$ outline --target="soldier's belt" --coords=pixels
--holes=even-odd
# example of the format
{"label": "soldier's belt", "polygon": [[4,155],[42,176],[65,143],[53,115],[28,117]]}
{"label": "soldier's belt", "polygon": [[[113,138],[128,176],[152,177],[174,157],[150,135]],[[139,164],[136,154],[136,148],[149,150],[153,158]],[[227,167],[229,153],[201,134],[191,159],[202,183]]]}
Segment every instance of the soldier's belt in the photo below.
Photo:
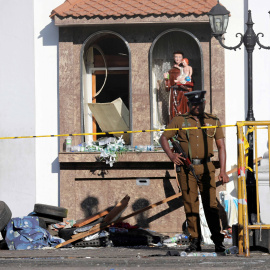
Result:
{"label": "soldier's belt", "polygon": [[191,161],[193,165],[197,165],[204,164],[211,161],[210,157],[202,159],[192,159],[192,161]]}

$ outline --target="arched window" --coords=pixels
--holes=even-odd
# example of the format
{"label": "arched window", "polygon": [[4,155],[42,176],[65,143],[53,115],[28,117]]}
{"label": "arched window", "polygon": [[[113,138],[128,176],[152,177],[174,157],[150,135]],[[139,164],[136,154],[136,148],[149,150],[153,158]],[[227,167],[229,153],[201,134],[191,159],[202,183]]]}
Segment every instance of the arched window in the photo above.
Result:
{"label": "arched window", "polygon": [[[204,79],[203,61],[202,50],[198,39],[191,33],[185,30],[179,29],[170,29],[160,34],[154,41],[150,49],[150,89],[151,111],[151,129],[160,129],[165,128],[169,121],[169,97],[170,93],[166,91],[163,78],[163,74],[172,68],[173,64],[173,52],[180,51],[184,53],[184,57],[189,59],[189,65],[192,66],[193,70],[194,90],[203,90],[204,84],[203,77]],[[153,143],[158,141],[161,134],[160,132],[152,132],[151,141]]]}
{"label": "arched window", "polygon": [[[82,121],[83,133],[90,133],[110,131],[123,131],[131,129],[131,102],[131,97],[130,50],[128,44],[119,34],[109,31],[101,31],[90,36],[84,43],[82,48],[81,59],[82,66],[81,73],[81,101],[82,113],[81,117]],[[89,135],[84,138],[86,142],[98,139],[99,136],[93,135]],[[127,144],[130,143],[130,135],[125,134],[125,140]],[[108,119],[115,113],[118,114],[112,120]],[[117,119],[119,113],[119,119]]]}

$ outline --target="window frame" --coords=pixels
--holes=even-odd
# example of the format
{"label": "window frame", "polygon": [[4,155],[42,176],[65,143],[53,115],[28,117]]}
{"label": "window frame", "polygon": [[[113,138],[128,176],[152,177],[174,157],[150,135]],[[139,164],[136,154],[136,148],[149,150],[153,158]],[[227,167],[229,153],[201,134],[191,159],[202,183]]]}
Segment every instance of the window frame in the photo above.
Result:
{"label": "window frame", "polygon": [[[88,45],[95,42],[95,40],[102,36],[109,35],[114,35],[121,39],[125,44],[127,48],[128,52],[129,66],[128,65],[129,75],[129,86],[128,84],[129,90],[129,130],[132,130],[133,126],[132,117],[132,80],[131,59],[131,52],[129,44],[125,38],[121,35],[120,34],[113,31],[107,30],[103,30],[94,33],[89,36],[83,43],[81,48],[80,57],[80,93],[81,123],[81,133],[85,133],[84,116],[84,62],[84,55],[86,52],[85,50]],[[133,145],[133,137],[131,133],[130,136],[130,145]],[[84,140],[84,134],[82,137],[82,143]]]}
{"label": "window frame", "polygon": [[[197,44],[199,49],[201,60],[201,81],[202,89],[200,90],[204,90],[204,76],[203,55],[202,48],[200,42],[196,36],[190,32],[186,30],[178,28],[173,28],[162,32],[155,38],[150,48],[149,53],[149,73],[150,101],[150,120],[151,130],[155,129],[154,128],[153,117],[154,110],[153,112],[153,104],[154,100],[153,93],[153,74],[152,70],[153,60],[153,52],[156,44],[161,37],[168,33],[173,32],[182,32],[191,36]],[[153,144],[154,143],[153,132],[151,132],[151,144]]]}

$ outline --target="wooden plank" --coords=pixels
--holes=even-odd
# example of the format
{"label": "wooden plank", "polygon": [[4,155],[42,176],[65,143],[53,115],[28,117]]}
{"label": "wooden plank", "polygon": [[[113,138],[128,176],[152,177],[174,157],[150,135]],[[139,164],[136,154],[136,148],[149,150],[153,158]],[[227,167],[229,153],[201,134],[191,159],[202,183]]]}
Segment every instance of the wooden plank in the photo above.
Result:
{"label": "wooden plank", "polygon": [[[142,209],[136,211],[124,217],[118,219],[112,222],[108,223],[104,222],[100,224],[95,225],[94,227],[89,230],[89,231],[78,234],[74,237],[73,238],[62,243],[56,246],[56,248],[59,248],[64,246],[75,241],[83,238],[89,235],[91,235],[100,231],[110,226],[118,223],[123,221],[124,220],[143,212],[153,208],[157,206],[170,201],[182,195],[182,192],[180,192],[176,194],[146,207]],[[109,217],[108,220],[110,220]]]}
{"label": "wooden plank", "polygon": [[95,215],[93,215],[84,219],[80,220],[73,225],[73,227],[74,227],[78,228],[88,224],[108,214],[109,212],[110,211],[107,210],[103,211]]}
{"label": "wooden plank", "polygon": [[124,217],[120,218],[116,221],[113,223],[115,224],[131,217],[146,211],[156,207],[157,206],[170,201],[178,197],[182,196],[182,192],[178,192],[180,193],[177,193],[173,195],[158,202],[148,206],[142,209],[140,209]]}
{"label": "wooden plank", "polygon": [[127,195],[109,212],[109,214],[104,218],[103,222],[106,223],[110,223],[117,219],[126,208],[130,199],[131,198]]}
{"label": "wooden plank", "polygon": [[74,224],[73,227],[77,227],[78,228],[88,224],[98,219],[99,218],[104,216],[107,215],[103,221],[104,222],[112,222],[112,220],[115,220],[126,208],[130,199],[131,198],[127,195],[110,211],[106,210],[100,213],[87,218],[83,220],[78,223]]}
{"label": "wooden plank", "polygon": [[[127,194],[114,208],[110,211],[104,219],[102,223],[104,224],[104,223],[108,224],[119,218],[124,210],[127,208],[128,203],[130,199],[130,198]],[[75,239],[77,235],[76,233],[76,235],[72,235],[71,237]],[[97,224],[96,224],[92,229],[97,227],[96,225],[98,225],[101,223]]]}

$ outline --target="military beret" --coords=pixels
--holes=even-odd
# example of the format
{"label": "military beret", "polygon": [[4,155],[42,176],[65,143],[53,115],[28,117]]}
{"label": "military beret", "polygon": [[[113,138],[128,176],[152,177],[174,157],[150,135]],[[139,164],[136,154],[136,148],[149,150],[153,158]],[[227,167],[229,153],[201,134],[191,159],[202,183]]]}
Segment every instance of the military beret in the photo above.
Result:
{"label": "military beret", "polygon": [[194,90],[196,91],[192,91],[184,94],[188,99],[189,102],[194,103],[201,103],[205,101],[205,96],[204,98],[206,91],[204,90]]}

